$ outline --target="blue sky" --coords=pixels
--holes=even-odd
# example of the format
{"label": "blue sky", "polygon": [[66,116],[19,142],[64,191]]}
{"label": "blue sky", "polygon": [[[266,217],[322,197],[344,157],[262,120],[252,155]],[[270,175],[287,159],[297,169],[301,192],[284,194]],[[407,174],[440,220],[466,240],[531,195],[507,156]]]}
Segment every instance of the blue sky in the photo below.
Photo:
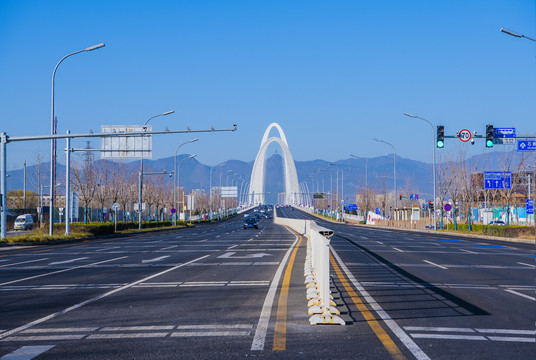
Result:
{"label": "blue sky", "polygon": [[[536,43],[500,33],[501,26],[536,38],[536,8],[534,0],[472,1],[104,1],[0,1],[0,130],[12,136],[50,134],[51,73],[58,60],[69,53],[104,41],[106,48],[73,56],[60,65],[56,77],[56,110],[59,133],[98,131],[101,125],[134,125],[144,123],[150,116],[174,109],[176,114],[151,120],[154,129],[185,129],[228,128],[238,123],[238,132],[163,136],[153,138],[153,159],[172,156],[178,144],[198,136],[200,140],[181,149],[198,155],[196,160],[212,166],[230,159],[253,161],[265,129],[273,121],[283,126],[294,160],[340,160],[354,154],[370,158],[392,152],[388,146],[370,140],[375,137],[393,143],[401,156],[431,163],[431,128],[423,122],[402,116],[405,111],[444,125],[447,136],[465,128],[483,133],[487,123],[500,127],[516,127],[518,134],[536,134]],[[22,162],[35,163],[37,152],[49,159],[49,142],[8,144],[8,171],[22,167]],[[482,141],[471,147],[451,138],[442,153],[456,152],[463,144],[470,154],[486,152]],[[72,145],[83,148],[85,141],[76,140]]]}

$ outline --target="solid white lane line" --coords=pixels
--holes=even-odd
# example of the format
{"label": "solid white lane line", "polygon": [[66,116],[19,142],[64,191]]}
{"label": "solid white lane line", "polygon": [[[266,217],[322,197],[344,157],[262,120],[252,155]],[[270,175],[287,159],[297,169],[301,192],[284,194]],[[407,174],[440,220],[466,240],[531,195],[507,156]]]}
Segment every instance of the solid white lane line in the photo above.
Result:
{"label": "solid white lane line", "polygon": [[536,335],[536,330],[521,330],[501,329],[474,329],[478,332],[486,333],[503,334],[528,335]]}
{"label": "solid white lane line", "polygon": [[73,332],[92,332],[97,330],[99,328],[95,327],[91,327],[93,328],[51,328],[29,329],[21,332],[21,334],[28,334],[47,333],[52,333]]}
{"label": "solid white lane line", "polygon": [[440,331],[449,332],[466,332],[473,333],[476,331],[470,328],[459,328],[439,327],[423,327],[405,326],[404,329],[408,331],[427,331],[442,332]]}
{"label": "solid white lane line", "polygon": [[182,264],[181,264],[134,282],[100,295],[77,304],[65,309],[49,315],[29,323],[6,332],[0,334],[0,340],[12,335],[59,316],[104,298],[121,291],[132,287],[136,285],[154,278],[182,267],[194,262],[198,261],[210,256],[211,255],[206,255]]}
{"label": "solid white lane line", "polygon": [[210,324],[208,325],[181,325],[177,326],[177,330],[188,329],[203,329],[201,330],[208,329],[219,329],[217,330],[226,329],[251,329],[253,328],[253,324],[213,324],[215,325]]}
{"label": "solid white lane line", "polygon": [[115,246],[113,247],[109,247],[101,249],[95,250],[97,252],[105,251],[115,249],[120,248],[119,246]]}
{"label": "solid white lane line", "polygon": [[437,264],[427,260],[422,260],[425,262],[431,265],[438,267],[442,269],[448,269],[447,267]]}
{"label": "solid white lane line", "polygon": [[414,338],[440,339],[459,340],[482,340],[486,341],[488,339],[487,338],[483,336],[461,335],[455,335],[431,334],[411,333],[410,335]]}
{"label": "solid white lane line", "polygon": [[89,257],[81,257],[83,258],[79,258],[68,260],[57,262],[53,262],[48,265],[53,265],[66,264],[74,262],[81,260],[87,259]]}
{"label": "solid white lane line", "polygon": [[48,258],[44,258],[42,259],[26,261],[15,263],[5,264],[0,266],[0,268],[5,267],[7,267],[17,265],[28,263],[42,261],[50,259]]}
{"label": "solid white lane line", "polygon": [[0,360],[28,360],[32,359],[54,347],[56,345],[44,345],[40,346],[24,346],[0,358]]}
{"label": "solid white lane line", "polygon": [[170,335],[170,337],[199,337],[220,336],[249,336],[251,331],[188,331],[182,332],[175,332]]}
{"label": "solid white lane line", "polygon": [[393,248],[393,249],[400,252],[404,252],[404,251],[398,248],[394,247]]}
{"label": "solid white lane line", "polygon": [[163,256],[151,259],[143,260],[140,262],[144,263],[148,263],[160,261],[169,257],[171,256],[169,255],[165,255],[167,256]]}
{"label": "solid white lane line", "polygon": [[532,297],[528,295],[526,295],[510,289],[503,289],[508,292],[519,296],[533,301],[536,301],[536,297]]}
{"label": "solid white lane line", "polygon": [[380,241],[375,241],[378,243],[383,245],[384,243]]}
{"label": "solid white lane line", "polygon": [[175,327],[172,325],[169,325],[165,326],[134,326],[112,327],[105,327],[101,329],[99,330],[103,332],[122,331],[143,331],[164,330],[171,330]]}
{"label": "solid white lane line", "polygon": [[463,249],[458,249],[461,251],[472,254],[477,254],[479,253],[475,252],[469,250]]}
{"label": "solid white lane line", "polygon": [[342,260],[338,255],[336,251],[332,248],[331,251],[333,255],[345,273],[348,279],[350,280],[354,287],[366,301],[370,307],[374,309],[378,315],[406,347],[415,357],[418,360],[431,360],[424,352],[400,327],[387,313],[354,277]]}
{"label": "solid white lane line", "polygon": [[515,337],[506,337],[492,336],[488,336],[489,339],[495,341],[500,341],[519,342],[528,342],[532,343],[536,342],[536,338]]}
{"label": "solid white lane line", "polygon": [[7,285],[23,281],[42,277],[51,275],[65,272],[75,270],[80,268],[89,267],[95,265],[101,264],[126,258],[129,256],[125,256],[121,257],[89,264],[78,266],[71,268],[56,271],[25,278],[2,283],[0,285],[1,286]]}
{"label": "solid white lane line", "polygon": [[295,240],[287,251],[276,272],[272,281],[264,302],[257,326],[251,348],[252,351],[263,351],[266,337],[273,304],[274,300],[283,270],[293,249],[296,245],[300,237],[296,236]]}
{"label": "solid white lane line", "polygon": [[88,336],[87,339],[113,339],[136,338],[161,338],[167,336],[168,332],[152,332],[151,333],[147,333],[113,334],[93,334]]}
{"label": "solid white lane line", "polygon": [[536,266],[534,265],[529,264],[521,262],[517,262],[518,264],[528,266],[532,268],[536,268]]}

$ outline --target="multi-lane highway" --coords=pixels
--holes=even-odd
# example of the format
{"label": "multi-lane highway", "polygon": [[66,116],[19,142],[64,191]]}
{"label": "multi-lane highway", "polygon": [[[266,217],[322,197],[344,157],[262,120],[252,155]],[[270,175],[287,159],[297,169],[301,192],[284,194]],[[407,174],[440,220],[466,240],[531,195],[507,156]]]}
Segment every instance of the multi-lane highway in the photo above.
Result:
{"label": "multi-lane highway", "polygon": [[[0,357],[7,359],[108,359],[234,358],[241,357],[284,358],[443,359],[530,359],[535,351],[535,246],[439,235],[366,228],[318,221],[321,225],[336,230],[332,240],[332,292],[346,326],[311,326],[308,321],[303,274],[306,239],[268,219],[260,220],[259,229],[242,229],[242,216],[225,222],[180,230],[163,231],[59,245],[16,248],[0,247]],[[278,208],[279,216],[310,218],[309,214]]]}

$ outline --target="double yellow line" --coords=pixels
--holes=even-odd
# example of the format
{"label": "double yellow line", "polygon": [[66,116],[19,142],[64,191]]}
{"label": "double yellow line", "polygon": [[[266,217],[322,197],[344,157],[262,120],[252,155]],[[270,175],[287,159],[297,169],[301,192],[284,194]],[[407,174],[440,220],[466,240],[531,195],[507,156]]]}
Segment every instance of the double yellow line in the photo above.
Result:
{"label": "double yellow line", "polygon": [[275,328],[274,338],[272,350],[286,350],[286,334],[287,312],[288,295],[291,276],[292,271],[296,255],[297,252],[302,240],[302,236],[298,234],[295,234],[300,238],[294,249],[290,257],[284,276],[280,292],[278,304]]}
{"label": "double yellow line", "polygon": [[348,294],[371,328],[387,350],[389,352],[393,359],[399,360],[403,360],[407,359],[398,347],[369,310],[355,291],[346,278],[333,257],[330,254],[330,260],[337,276]]}
{"label": "double yellow line", "polygon": [[[393,359],[398,360],[405,360],[407,359],[398,347],[369,310],[358,295],[344,275],[334,258],[330,254],[330,260],[336,274],[346,291],[373,331],[390,354]],[[303,239],[301,235],[295,234],[300,238],[292,252],[286,269],[281,287],[278,304],[273,344],[272,350],[279,351],[286,350],[287,316],[287,306],[291,275],[297,252]]]}

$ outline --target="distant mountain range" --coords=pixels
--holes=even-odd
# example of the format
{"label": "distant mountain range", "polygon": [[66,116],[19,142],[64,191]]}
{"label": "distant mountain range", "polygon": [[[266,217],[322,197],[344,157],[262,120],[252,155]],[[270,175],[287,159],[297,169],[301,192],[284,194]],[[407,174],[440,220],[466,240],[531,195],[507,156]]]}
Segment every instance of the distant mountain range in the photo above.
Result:
{"label": "distant mountain range", "polygon": [[[295,161],[299,182],[306,181],[310,191],[321,192],[335,192],[337,187],[337,170],[338,174],[339,186],[344,182],[344,194],[351,199],[365,186],[365,160],[350,158],[332,162],[323,160]],[[433,192],[432,164],[400,157],[396,158],[398,192],[405,194],[418,193],[421,198],[430,198]],[[393,190],[393,155],[387,155],[367,159],[368,187],[381,193],[384,188],[388,192]],[[212,185],[215,186],[236,184],[241,185],[243,180],[249,181],[254,161],[246,162],[238,160],[230,160],[215,167],[212,173]],[[200,163],[195,158],[183,161],[180,171],[180,185],[188,189],[203,189],[208,192],[210,167]],[[266,159],[266,182],[267,202],[276,203],[277,193],[284,192],[283,161],[281,154],[275,153]],[[496,151],[481,155],[474,156],[466,160],[475,171],[502,171],[506,153]],[[170,171],[174,169],[174,156],[155,160],[144,160],[145,172]],[[8,191],[23,188],[23,169],[8,171],[7,187]],[[37,165],[27,166],[27,190],[37,191]],[[49,163],[41,163],[41,178],[44,185],[48,185]],[[125,163],[130,170],[137,173],[140,165],[139,159]],[[57,164],[57,177],[61,183],[65,176],[65,166]],[[511,152],[515,163],[521,159],[519,153]],[[189,154],[183,154],[177,157],[179,161],[189,156]],[[165,181],[172,181],[167,175]],[[96,160],[100,162],[108,160]]]}

